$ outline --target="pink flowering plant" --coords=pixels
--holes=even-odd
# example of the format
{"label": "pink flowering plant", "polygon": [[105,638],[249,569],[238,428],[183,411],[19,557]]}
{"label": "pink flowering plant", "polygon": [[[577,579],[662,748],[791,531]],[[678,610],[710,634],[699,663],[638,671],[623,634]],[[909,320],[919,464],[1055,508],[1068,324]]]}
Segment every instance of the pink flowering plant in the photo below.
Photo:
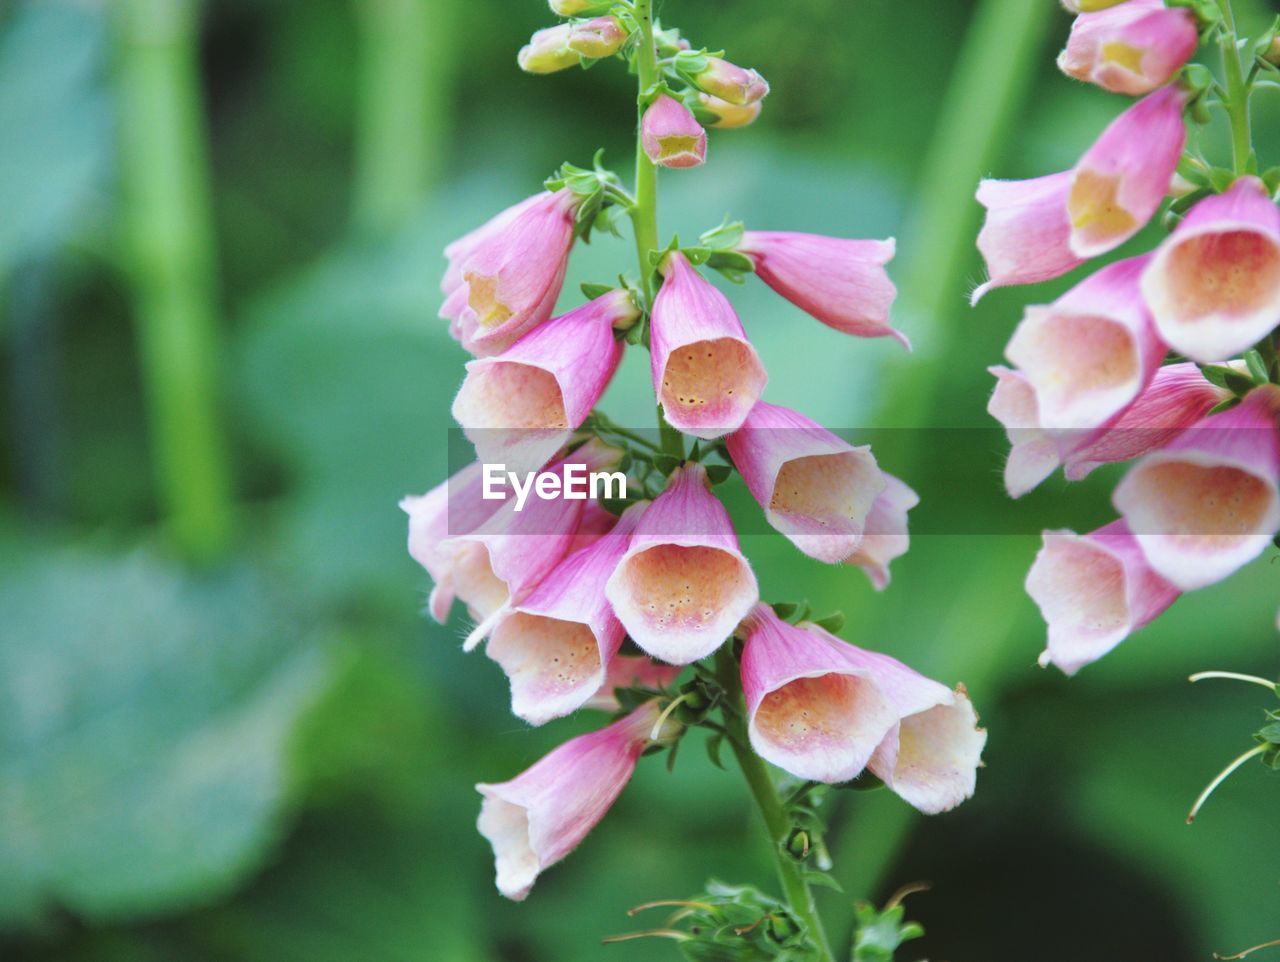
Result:
{"label": "pink flowering plant", "polygon": [[[479,830],[494,849],[497,890],[514,901],[529,897],[540,875],[568,856],[603,819],[643,758],[664,752],[670,765],[687,731],[705,729],[712,763],[728,748],[761,815],[776,865],[778,893],[712,881],[701,894],[657,892],[647,909],[668,909],[665,923],[633,935],[672,938],[687,959],[829,961],[837,958],[816,909],[810,886],[831,883],[822,812],[831,789],[886,787],[922,813],[945,813],[972,795],[986,737],[965,690],[926,679],[899,661],[838,639],[842,615],[812,618],[806,604],[762,602],[763,591],[716,488],[738,472],[771,526],[810,559],[861,568],[878,591],[888,586],[890,563],[908,548],[908,513],[919,500],[907,484],[883,470],[869,446],[853,445],[800,413],[764,399],[768,370],[731,302],[705,275],[712,270],[739,284],[752,274],[838,334],[909,342],[890,322],[892,240],[853,240],[721,223],[690,245],[659,240],[657,175],[707,163],[710,128],[730,129],[754,122],[770,89],[764,78],[654,22],[651,0],[551,0],[563,22],[537,32],[517,56],[521,69],[539,74],[610,62],[628,67],[637,80],[636,170],[630,187],[597,156],[589,168],[566,164],[534,194],[448,246],[441,315],[471,355],[452,410],[478,459],[423,496],[406,498],[410,552],[433,579],[429,612],[442,623],[459,600],[472,620],[464,648],[483,647],[510,683],[512,713],[531,725],[547,724],[579,710],[611,713],[613,721],[565,743],[515,778],[480,785]],[[613,286],[584,285],[585,304],[557,314],[571,251],[598,231],[621,234],[628,221],[638,258]],[[627,350],[647,350],[658,415],[657,433],[621,427],[596,408]],[[883,909],[858,908],[853,959],[887,961],[901,942],[920,934],[896,899]],[[489,468],[497,464],[537,473],[539,484],[490,492]],[[618,488],[582,499],[565,497],[578,470],[618,479]],[[1149,188],[1139,200],[1146,207],[1158,202]]]}
{"label": "pink flowering plant", "polygon": [[[1058,63],[1065,74],[1118,97],[1134,98],[1070,170],[1026,181],[983,181],[976,196],[988,213],[978,241],[990,277],[974,294],[975,301],[996,287],[1048,281],[1122,248],[1157,217],[1168,233],[1157,245],[1098,268],[1050,305],[1028,307],[1008,344],[988,410],[1005,426],[1012,448],[1003,474],[1009,495],[1021,498],[1061,466],[1069,480],[1080,480],[1102,463],[1133,462],[1111,496],[1118,519],[1089,534],[1048,530],[1025,583],[1048,625],[1043,663],[1073,675],[1166,611],[1183,594],[1222,581],[1265,552],[1280,532],[1280,373],[1275,342],[1280,319],[1280,169],[1256,155],[1251,126],[1251,97],[1280,80],[1280,18],[1260,37],[1242,37],[1229,0],[1079,0],[1063,4],[1078,15]],[[1222,778],[1253,757],[1280,770],[1280,715],[1270,713],[1254,744],[1196,800],[1189,821]],[[1280,693],[1273,680],[1216,671],[1193,676],[1236,678]],[[1193,59],[1200,49],[1216,54],[1218,71]]]}

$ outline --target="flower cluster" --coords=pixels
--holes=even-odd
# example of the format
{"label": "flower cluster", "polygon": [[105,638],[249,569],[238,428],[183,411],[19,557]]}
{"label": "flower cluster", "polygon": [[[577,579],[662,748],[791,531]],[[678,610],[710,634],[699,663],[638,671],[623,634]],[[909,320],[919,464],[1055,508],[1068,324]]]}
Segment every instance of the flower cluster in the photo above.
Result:
{"label": "flower cluster", "polygon": [[[974,293],[975,301],[992,288],[1050,280],[1121,247],[1147,225],[1166,203],[1168,234],[1153,250],[1105,265],[1050,305],[1029,307],[1004,352],[1012,367],[992,367],[997,383],[988,409],[1005,427],[1012,445],[1004,476],[1009,495],[1020,498],[1061,466],[1068,480],[1081,479],[1102,463],[1135,461],[1112,495],[1119,519],[1088,535],[1048,530],[1025,584],[1049,626],[1043,660],[1070,674],[1098,658],[1167,609],[1180,594],[1220,581],[1263,552],[1280,529],[1280,390],[1274,339],[1280,320],[1280,170],[1261,176],[1249,132],[1249,93],[1277,71],[1269,59],[1279,25],[1251,45],[1238,36],[1229,5],[1188,0],[1075,0],[1064,5],[1078,14],[1058,64],[1066,74],[1116,94],[1141,98],[1116,118],[1071,170],[1027,181],[983,181],[976,196],[988,211],[978,242],[991,278]],[[1230,122],[1232,166],[1214,166],[1203,154],[1200,134],[1219,108]],[[1190,62],[1202,40],[1219,42],[1226,77],[1219,83],[1206,66]]]}
{"label": "flower cluster", "polygon": [[[479,828],[493,845],[500,892],[524,899],[540,872],[567,855],[604,815],[647,750],[674,745],[688,726],[703,724],[731,743],[745,770],[765,759],[798,779],[838,785],[869,773],[922,812],[944,812],[971,795],[985,737],[966,694],[927,679],[890,657],[854,647],[787,606],[762,605],[757,579],[714,488],[737,471],[775,529],[812,559],[862,568],[878,590],[889,584],[889,564],[908,548],[907,513],[918,501],[908,485],[882,470],[869,447],[852,445],[796,411],[763,401],[768,372],[728,298],[702,274],[707,267],[738,281],[750,273],[830,328],[859,337],[907,339],[888,322],[896,291],[885,270],[894,244],[720,225],[691,247],[656,243],[656,168],[690,168],[706,161],[707,126],[737,127],[756,119],[769,88],[763,78],[654,25],[648,4],[553,0],[551,9],[570,20],[535,34],[518,58],[525,71],[546,72],[608,58],[626,60],[639,78],[638,157],[634,195],[598,159],[591,170],[566,164],[540,193],[500,213],[447,248],[441,316],[472,355],[452,410],[479,459],[430,492],[402,503],[410,518],[409,550],[434,580],[429,612],[443,623],[457,598],[475,622],[464,647],[482,644],[509,679],[513,713],[537,726],[585,707],[620,713],[611,725],[567,742],[509,782],[477,786],[483,797]],[[589,302],[554,317],[573,244],[594,230],[614,231],[624,216],[634,224],[640,271],[615,288],[583,287]],[[626,496],[580,500],[543,496],[542,486],[525,500],[488,496],[484,466],[498,461],[566,479],[571,465],[626,474]],[[660,419],[659,444],[595,411],[628,347],[647,348]],[[788,891],[798,930],[820,945],[812,910]],[[766,774],[761,806],[780,804]],[[803,879],[783,865],[783,883]]]}

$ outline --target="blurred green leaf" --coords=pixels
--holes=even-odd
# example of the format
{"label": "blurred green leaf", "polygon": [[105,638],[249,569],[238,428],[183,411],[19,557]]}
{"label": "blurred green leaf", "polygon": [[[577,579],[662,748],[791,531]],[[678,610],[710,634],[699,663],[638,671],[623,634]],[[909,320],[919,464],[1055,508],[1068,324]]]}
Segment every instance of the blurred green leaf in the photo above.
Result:
{"label": "blurred green leaf", "polygon": [[145,916],[216,898],[259,863],[276,836],[290,785],[285,748],[299,717],[325,688],[332,668],[324,650],[306,645],[277,602],[248,571],[191,581],[142,550],[122,557],[68,551],[45,554],[7,573],[0,594],[6,624],[22,628],[0,634],[0,866],[0,924],[34,923],[56,905],[88,919]]}

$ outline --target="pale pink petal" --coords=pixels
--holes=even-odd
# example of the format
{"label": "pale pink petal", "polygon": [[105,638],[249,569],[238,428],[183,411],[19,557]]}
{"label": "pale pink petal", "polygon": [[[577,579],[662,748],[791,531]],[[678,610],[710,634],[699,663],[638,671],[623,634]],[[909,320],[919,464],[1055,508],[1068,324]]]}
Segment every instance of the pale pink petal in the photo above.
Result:
{"label": "pale pink petal", "polygon": [[1061,276],[1084,262],[1070,247],[1071,222],[1067,212],[1067,201],[1074,173],[1069,171],[1023,181],[982,180],[977,191],[977,200],[987,210],[985,222],[978,236],[977,245],[985,260],[989,280],[974,291],[972,301],[975,305],[989,290],[1010,285],[1038,283]]}
{"label": "pale pink petal", "polygon": [[1061,463],[1057,443],[1040,426],[1035,393],[1023,373],[1000,366],[987,368],[998,380],[987,408],[988,412],[999,421],[1005,429],[1011,448],[1004,472],[1005,489],[1012,498],[1020,498],[1043,482]]}
{"label": "pale pink petal", "polygon": [[919,496],[906,484],[892,475],[884,474],[886,488],[875,501],[866,519],[864,536],[857,549],[846,563],[862,568],[877,591],[883,591],[890,582],[890,563],[907,552],[909,547],[908,512],[919,504]]}
{"label": "pale pink petal", "polygon": [[641,125],[641,140],[645,153],[654,164],[669,168],[686,168],[701,165],[706,159],[706,133],[690,111],[679,101],[662,93],[646,110]]}
{"label": "pale pink petal", "polygon": [[1199,44],[1199,31],[1194,14],[1188,9],[1167,9],[1160,0],[1130,0],[1122,5],[1101,12],[1082,14],[1074,23],[1066,47],[1058,59],[1059,68],[1068,75],[1115,93],[1137,96],[1149,93],[1169,82],[1194,54]]}

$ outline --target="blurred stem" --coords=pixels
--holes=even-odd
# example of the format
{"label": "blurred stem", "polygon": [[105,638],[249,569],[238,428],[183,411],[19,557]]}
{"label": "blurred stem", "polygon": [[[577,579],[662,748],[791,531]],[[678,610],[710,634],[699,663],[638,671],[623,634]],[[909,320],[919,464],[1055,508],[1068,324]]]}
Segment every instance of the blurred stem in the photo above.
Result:
{"label": "blurred stem", "polygon": [[782,800],[763,760],[751,750],[745,728],[746,709],[741,686],[739,668],[731,652],[731,641],[717,649],[715,660],[717,678],[730,702],[722,712],[723,721],[731,736],[728,740],[763,819],[769,836],[780,882],[793,915],[804,924],[810,934],[823,962],[832,962],[833,958],[810,888],[803,876],[801,866],[784,850],[792,827]]}
{"label": "blurred stem", "polygon": [[642,287],[649,302],[645,308],[651,308],[654,292],[653,269],[648,260],[649,252],[658,248],[657,203],[657,170],[644,151],[640,131],[646,104],[646,94],[658,78],[652,22],[652,0],[635,0],[634,13],[640,25],[640,40],[636,53],[636,67],[638,83],[637,104],[635,203],[631,211]]}
{"label": "blurred stem", "polygon": [[222,351],[215,295],[215,245],[196,58],[196,9],[194,4],[163,0],[119,0],[120,37],[118,85],[123,213],[145,386],[162,511],[180,548],[192,562],[211,562],[227,548],[231,525],[231,480],[220,402]]}
{"label": "blurred stem", "polygon": [[1236,21],[1230,0],[1217,0],[1224,17],[1224,28],[1220,40],[1220,46],[1225,72],[1227,99],[1225,105],[1230,123],[1234,172],[1239,176],[1248,172],[1252,155],[1252,140],[1249,98],[1250,92],[1246,82],[1239,48]]}
{"label": "blurred stem", "polygon": [[441,172],[448,143],[450,84],[455,25],[454,0],[354,0],[360,39],[360,59],[355,124],[355,161],[352,216],[355,229],[375,235],[396,229],[414,210]]}

